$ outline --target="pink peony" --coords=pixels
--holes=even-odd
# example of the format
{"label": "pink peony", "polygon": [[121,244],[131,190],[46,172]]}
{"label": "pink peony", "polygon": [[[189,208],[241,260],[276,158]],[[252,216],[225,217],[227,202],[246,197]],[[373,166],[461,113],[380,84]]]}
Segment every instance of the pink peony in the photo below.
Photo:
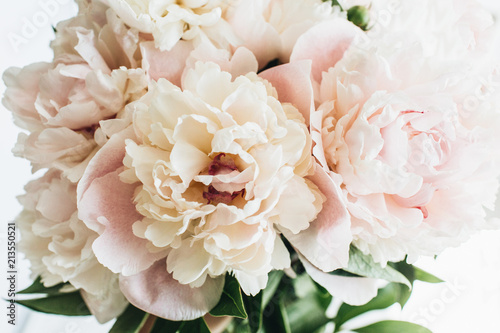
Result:
{"label": "pink peony", "polygon": [[[365,37],[358,35],[340,61],[333,66],[315,54],[321,54],[321,50],[306,46],[320,45],[340,32],[332,30],[322,35],[306,33],[301,38],[312,42],[295,48],[291,55],[307,53],[317,71],[315,78],[321,84],[315,97],[319,107],[311,116],[311,128],[315,144],[313,152],[322,165],[341,177],[341,185],[351,217],[354,244],[379,262],[400,261],[408,255],[411,262],[421,255],[435,255],[447,247],[463,242],[475,230],[488,227],[485,218],[487,209],[493,209],[498,185],[498,134],[494,132],[498,121],[498,112],[493,106],[498,95],[488,82],[497,79],[492,75],[497,64],[486,55],[479,59],[488,33],[488,25],[478,19],[482,12],[469,6],[467,11],[461,11],[463,3],[447,1],[447,7],[427,0],[421,4],[423,13],[434,12],[426,21],[419,14],[394,16],[393,21],[381,23]],[[466,101],[471,91],[482,92],[476,109],[467,111]],[[399,13],[414,10],[415,6],[400,2]]]}
{"label": "pink peony", "polygon": [[54,63],[42,63],[30,65],[22,69],[12,68],[6,71],[3,78],[7,87],[3,101],[4,105],[13,112],[16,124],[30,133],[20,133],[14,153],[31,161],[34,169],[54,167],[64,171],[70,180],[76,182],[79,178],[89,158],[96,150],[99,139],[93,137],[101,121],[121,116],[121,112],[126,104],[142,96],[147,85],[143,69],[129,69],[119,66],[135,67],[139,61],[134,57],[138,46],[138,33],[126,28],[111,11],[107,11],[100,26],[95,24],[92,11],[87,12],[59,24],[56,39],[52,44],[55,55]]}

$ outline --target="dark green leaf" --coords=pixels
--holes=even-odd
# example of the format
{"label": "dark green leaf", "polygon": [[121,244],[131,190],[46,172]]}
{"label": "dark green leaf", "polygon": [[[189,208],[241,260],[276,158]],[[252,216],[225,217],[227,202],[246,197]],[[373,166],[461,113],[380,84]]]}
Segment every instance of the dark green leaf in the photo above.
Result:
{"label": "dark green leaf", "polygon": [[[180,333],[210,333],[210,330],[207,325],[204,319],[202,318],[198,318],[198,319],[191,321],[183,322],[179,330],[177,331]],[[164,332],[167,333],[174,333],[172,332]]]}
{"label": "dark green leaf", "polygon": [[444,282],[443,280],[419,268],[414,266],[414,271],[415,279],[417,280],[426,282],[431,283],[440,283]]}
{"label": "dark green leaf", "polygon": [[275,271],[277,270],[269,272],[268,282],[266,287],[263,291],[262,300],[262,307],[265,308],[275,293],[283,277],[284,273],[283,271]]}
{"label": "dark green leaf", "polygon": [[143,311],[137,308],[130,304],[127,308],[117,319],[115,323],[109,332],[110,333],[135,333],[139,332],[142,327],[147,319],[149,315]]}
{"label": "dark green leaf", "polygon": [[362,333],[422,333],[433,333],[429,330],[419,325],[407,322],[399,321],[382,321],[362,328],[354,329],[355,332]]}
{"label": "dark green leaf", "polygon": [[360,275],[354,274],[346,271],[342,269],[339,269],[329,272],[329,274],[333,275],[349,277],[360,277]]}
{"label": "dark green leaf", "polygon": [[51,287],[45,287],[41,281],[41,277],[39,276],[32,284],[32,285],[23,290],[17,292],[17,294],[53,294],[59,293],[60,289],[67,284],[61,283]]}
{"label": "dark green leaf", "polygon": [[326,310],[331,301],[331,296],[326,298],[316,293],[312,293],[308,296],[297,300],[291,304],[287,305],[286,310],[290,326],[292,329],[293,333],[310,333],[331,321],[331,319],[326,317]]}
{"label": "dark green leaf", "polygon": [[404,284],[411,288],[411,284],[405,276],[401,273],[395,269],[388,265],[384,267],[374,261],[372,257],[364,254],[358,249],[353,246],[351,246],[349,258],[348,267],[344,269],[345,271],[362,276],[374,278],[383,279],[390,282],[395,282]]}
{"label": "dark green leaf", "polygon": [[264,322],[263,320],[264,327],[266,332],[279,333],[290,333],[292,332],[284,303],[282,301],[278,303],[278,308],[271,312],[268,316],[264,316]]}
{"label": "dark green leaf", "polygon": [[77,316],[90,315],[90,311],[88,309],[79,292],[73,292],[64,294],[60,294],[43,298],[24,300],[17,300],[16,302],[36,311],[47,313],[71,316]]}
{"label": "dark green leaf", "polygon": [[244,306],[240,287],[238,281],[234,277],[227,274],[225,278],[225,283],[223,291],[221,298],[219,302],[209,313],[213,316],[231,316],[244,319],[247,318],[247,314],[245,311],[245,306]]}
{"label": "dark green leaf", "polygon": [[157,318],[152,329],[150,333],[172,333],[177,332],[182,323],[184,322],[180,321],[170,321],[165,319],[159,318]]}
{"label": "dark green leaf", "polygon": [[262,298],[263,292],[261,292],[254,297],[245,295],[244,294],[243,299],[246,311],[248,315],[248,323],[251,333],[259,332],[262,326],[262,319],[263,303]]}

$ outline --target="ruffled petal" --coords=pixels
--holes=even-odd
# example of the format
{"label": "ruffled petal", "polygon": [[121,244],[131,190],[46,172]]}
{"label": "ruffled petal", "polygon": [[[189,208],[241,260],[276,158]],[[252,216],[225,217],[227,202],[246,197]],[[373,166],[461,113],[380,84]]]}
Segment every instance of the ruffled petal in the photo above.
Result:
{"label": "ruffled petal", "polygon": [[311,61],[307,60],[304,60],[271,68],[259,74],[259,76],[270,82],[277,90],[280,102],[293,104],[301,113],[305,119],[306,125],[309,125],[310,114],[314,109],[314,104],[313,89],[311,79]]}
{"label": "ruffled petal", "polygon": [[313,77],[316,82],[321,82],[322,73],[332,67],[343,57],[344,53],[349,47],[351,43],[357,35],[363,33],[362,30],[350,22],[340,18],[320,23],[314,26],[302,35],[297,41],[290,57],[290,62],[295,62],[300,60],[309,59],[313,60],[312,67],[312,73]]}
{"label": "ruffled petal", "polygon": [[377,295],[378,290],[377,281],[376,279],[360,277],[350,277],[334,275],[324,272],[315,267],[304,258],[300,256],[301,261],[306,271],[312,279],[323,287],[333,296],[343,302],[352,305],[357,306],[365,304]]}
{"label": "ruffled petal", "polygon": [[350,229],[350,216],[342,199],[339,185],[317,164],[314,175],[308,177],[320,190],[327,197],[322,209],[315,220],[311,222],[309,228],[295,235],[291,232],[285,229],[282,230],[283,234],[296,249],[313,264],[323,271],[328,272],[346,266],[349,258],[349,247],[352,240],[352,235]]}

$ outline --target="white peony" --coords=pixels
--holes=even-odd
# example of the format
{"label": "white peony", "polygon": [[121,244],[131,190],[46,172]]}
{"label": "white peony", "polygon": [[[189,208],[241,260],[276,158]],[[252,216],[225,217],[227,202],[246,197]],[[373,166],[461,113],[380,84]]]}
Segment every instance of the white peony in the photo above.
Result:
{"label": "white peony", "polygon": [[16,221],[21,233],[19,248],[31,263],[32,278],[41,277],[41,281],[47,288],[63,282],[69,282],[74,288],[79,289],[90,310],[100,322],[106,322],[116,317],[124,310],[128,303],[119,288],[117,275],[113,273],[98,262],[91,248],[93,242],[98,236],[95,232],[87,228],[78,217],[76,202],[76,186],[63,177],[59,171],[51,170],[39,179],[31,182],[26,187],[26,194],[18,197],[24,209]]}
{"label": "white peony", "polygon": [[228,73],[221,72],[217,65],[199,63],[185,78],[182,90],[162,80],[143,101],[136,104],[134,125],[141,140],[138,144],[128,141],[125,163],[129,170],[124,173],[122,179],[128,182],[140,181],[141,185],[135,199],[137,210],[145,217],[134,225],[134,235],[148,240],[153,249],[171,249],[167,258],[167,268],[179,282],[197,287],[203,284],[207,276],[215,277],[230,271],[235,275],[246,293],[255,294],[266,285],[268,272],[272,269],[281,269],[289,266],[289,256],[279,236],[280,227],[296,233],[307,228],[320,209],[323,199],[315,186],[304,178],[311,168],[310,141],[305,127],[300,120],[301,116],[293,106],[281,104],[269,86],[254,76],[240,76],[233,81]]}
{"label": "white peony", "polygon": [[[151,84],[148,94],[129,106],[134,108],[134,128],[115,134],[91,161],[79,185],[79,210],[81,219],[101,236],[94,242],[93,248],[99,261],[120,275],[121,289],[132,304],[160,317],[176,320],[193,319],[205,314],[218,302],[226,272],[234,275],[246,294],[256,295],[266,285],[269,271],[274,270],[290,267],[290,255],[280,236],[285,236],[294,247],[321,269],[330,270],[346,264],[351,236],[345,206],[340,202],[336,191],[328,189],[331,196],[327,198],[317,189],[329,185],[328,176],[316,167],[311,154],[311,138],[299,109],[306,113],[312,106],[312,93],[295,93],[310,86],[310,64],[280,66],[266,75],[267,81],[252,73],[236,78],[213,63],[198,62],[183,75],[182,89],[163,79]],[[269,81],[276,82],[279,95]]]}
{"label": "white peony", "polygon": [[209,39],[217,45],[224,48],[228,48],[230,44],[236,44],[237,40],[229,26],[222,17],[229,5],[230,1],[222,0],[182,0],[178,1],[170,0],[102,0],[112,8],[123,21],[131,27],[135,28],[144,33],[152,34],[157,48],[163,51],[172,49],[180,40]]}

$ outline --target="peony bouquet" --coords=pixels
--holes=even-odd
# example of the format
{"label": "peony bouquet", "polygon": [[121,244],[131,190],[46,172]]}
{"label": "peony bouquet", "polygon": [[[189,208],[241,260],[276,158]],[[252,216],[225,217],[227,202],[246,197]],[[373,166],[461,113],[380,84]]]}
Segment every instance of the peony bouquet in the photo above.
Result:
{"label": "peony bouquet", "polygon": [[[29,183],[19,200],[24,208],[15,222],[21,233],[19,247],[30,261],[34,284],[21,292],[16,302],[38,311],[68,315],[93,315],[101,324],[116,319],[110,332],[305,332],[342,331],[346,322],[368,312],[408,301],[414,280],[440,283],[439,279],[412,265],[420,256],[433,256],[468,239],[475,231],[499,226],[493,218],[500,171],[500,59],[492,50],[496,36],[491,15],[472,0],[326,1],[314,0],[78,0],[79,15],[56,25],[52,62],[7,69],[3,76],[7,88],[3,100],[22,132],[12,153],[30,161],[34,171],[45,169],[44,176]],[[417,324],[395,321],[381,321],[351,330],[357,332],[430,332]]]}

